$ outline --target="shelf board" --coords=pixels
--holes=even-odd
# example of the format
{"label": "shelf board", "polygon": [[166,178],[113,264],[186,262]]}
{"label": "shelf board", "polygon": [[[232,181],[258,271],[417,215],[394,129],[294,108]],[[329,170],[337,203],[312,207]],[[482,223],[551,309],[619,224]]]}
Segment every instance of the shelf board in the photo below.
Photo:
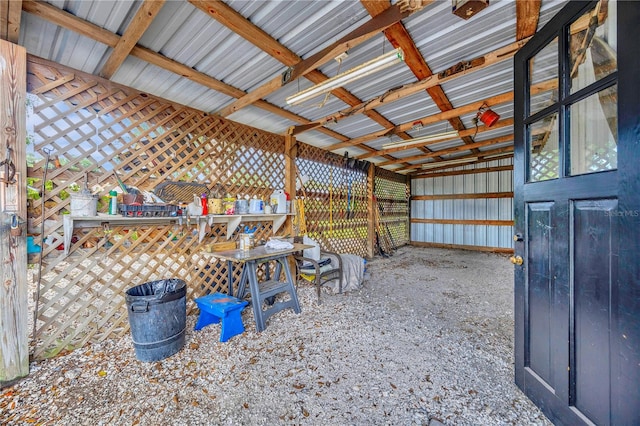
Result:
{"label": "shelf board", "polygon": [[[81,216],[63,215],[64,243],[65,256],[69,254],[68,253],[73,233],[73,229],[80,228],[94,228],[101,227],[105,224],[122,225],[154,225],[168,223],[177,223],[182,226],[187,218],[183,216],[151,217],[127,217],[116,215],[99,214],[96,216]],[[287,214],[253,214],[231,215],[217,215],[195,216],[190,217],[198,226],[199,242],[201,242],[206,234],[206,225],[210,226],[216,223],[227,223],[227,230],[231,229],[233,232],[242,222],[273,221],[273,234],[276,234],[285,222],[288,216],[293,216],[292,212]],[[227,232],[226,238],[228,241],[233,233]]]}

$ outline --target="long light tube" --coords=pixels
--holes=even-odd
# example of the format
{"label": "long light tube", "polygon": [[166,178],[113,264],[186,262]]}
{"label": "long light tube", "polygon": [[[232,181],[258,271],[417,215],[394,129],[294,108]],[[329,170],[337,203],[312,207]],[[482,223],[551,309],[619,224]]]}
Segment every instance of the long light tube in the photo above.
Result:
{"label": "long light tube", "polygon": [[425,143],[437,141],[459,136],[458,132],[456,130],[447,132],[410,139],[386,143],[382,145],[382,148],[385,149],[401,147],[422,143]]}
{"label": "long light tube", "polygon": [[354,68],[337,75],[311,87],[286,98],[286,102],[290,105],[297,105],[307,100],[335,89],[343,86],[351,82],[381,70],[387,68],[404,60],[404,55],[402,49],[398,48],[373,60],[364,63]]}
{"label": "long light tube", "polygon": [[439,161],[422,164],[421,167],[423,169],[433,168],[435,167],[452,165],[461,164],[477,161],[479,157],[467,157],[465,158],[455,159],[449,160]]}

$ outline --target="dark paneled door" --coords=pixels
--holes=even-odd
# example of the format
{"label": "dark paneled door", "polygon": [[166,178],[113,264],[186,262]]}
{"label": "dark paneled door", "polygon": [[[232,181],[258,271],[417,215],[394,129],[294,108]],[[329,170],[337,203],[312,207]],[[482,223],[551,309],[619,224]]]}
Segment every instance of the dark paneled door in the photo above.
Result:
{"label": "dark paneled door", "polygon": [[640,174],[640,86],[636,81],[640,66],[635,33],[640,22],[640,3],[623,1],[582,2],[571,2],[542,29],[515,57],[515,250],[516,372],[516,384],[557,424],[640,424],[640,269],[637,258],[640,253]]}

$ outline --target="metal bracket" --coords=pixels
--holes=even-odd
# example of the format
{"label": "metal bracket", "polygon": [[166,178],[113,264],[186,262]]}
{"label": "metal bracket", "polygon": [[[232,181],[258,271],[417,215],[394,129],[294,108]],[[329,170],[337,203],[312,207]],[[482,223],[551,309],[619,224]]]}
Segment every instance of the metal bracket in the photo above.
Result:
{"label": "metal bracket", "polygon": [[[0,210],[11,213],[19,212],[22,205],[23,195],[18,189],[16,185],[11,185],[0,185]],[[0,169],[0,182],[6,182],[4,171]],[[15,181],[20,181],[20,173],[16,172],[14,176]]]}
{"label": "metal bracket", "polygon": [[288,83],[291,79],[291,78],[293,71],[293,67],[288,67],[282,74],[282,78],[281,82],[282,86],[283,86]]}
{"label": "metal bracket", "polygon": [[5,183],[5,186],[9,186],[9,184],[16,184],[15,174],[16,176],[16,169],[15,165],[12,160],[12,150],[9,146],[6,149],[6,156],[4,161],[0,162],[0,166],[4,166],[4,170],[3,177],[0,177],[0,182]]}

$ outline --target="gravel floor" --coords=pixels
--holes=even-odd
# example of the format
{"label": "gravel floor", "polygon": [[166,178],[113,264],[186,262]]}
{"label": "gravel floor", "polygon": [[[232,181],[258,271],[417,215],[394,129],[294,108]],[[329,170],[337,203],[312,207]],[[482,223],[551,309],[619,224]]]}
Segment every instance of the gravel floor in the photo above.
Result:
{"label": "gravel floor", "polygon": [[296,424],[321,425],[501,425],[551,425],[543,415],[513,384],[513,312],[512,267],[505,256],[474,252],[404,247],[389,258],[377,258],[368,263],[367,278],[361,290],[344,295],[323,294],[323,305],[316,305],[315,290],[303,285],[298,290],[303,313],[297,315],[289,310],[272,316],[265,331],[257,334],[250,308],[243,311],[246,332],[225,343],[218,342],[220,325],[211,325],[194,333],[195,315],[187,318],[186,345],[178,354],[156,363],[137,362],[130,338],[89,346],[57,358],[32,364],[30,377],[0,391],[0,424],[95,425],[253,425]]}

